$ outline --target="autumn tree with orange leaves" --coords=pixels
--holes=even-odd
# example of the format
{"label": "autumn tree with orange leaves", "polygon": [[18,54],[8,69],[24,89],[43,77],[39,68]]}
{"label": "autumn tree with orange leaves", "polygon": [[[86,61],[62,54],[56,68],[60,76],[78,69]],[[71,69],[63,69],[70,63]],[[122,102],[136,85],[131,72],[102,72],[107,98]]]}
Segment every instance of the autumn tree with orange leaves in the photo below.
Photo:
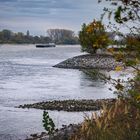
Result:
{"label": "autumn tree with orange leaves", "polygon": [[85,24],[83,24],[81,31],[79,33],[79,37],[80,43],[82,47],[82,51],[85,51],[92,54],[96,53],[97,49],[107,48],[106,47],[108,46],[109,42],[109,38],[107,32],[105,30],[105,26],[101,23],[103,22],[99,21],[94,20],[94,21],[87,25]]}

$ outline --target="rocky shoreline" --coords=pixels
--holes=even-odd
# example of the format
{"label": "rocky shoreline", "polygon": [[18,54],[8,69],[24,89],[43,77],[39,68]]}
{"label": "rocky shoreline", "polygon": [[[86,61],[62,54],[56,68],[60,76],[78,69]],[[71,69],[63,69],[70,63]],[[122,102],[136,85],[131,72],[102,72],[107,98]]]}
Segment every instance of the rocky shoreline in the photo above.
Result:
{"label": "rocky shoreline", "polygon": [[67,126],[66,125],[62,126],[64,127],[58,130],[56,130],[56,131],[53,135],[49,135],[45,132],[43,132],[39,134],[39,133],[29,135],[31,136],[26,139],[27,140],[68,140],[77,130],[78,132],[78,130],[81,126],[81,124],[71,124]]}
{"label": "rocky shoreline", "polygon": [[101,69],[112,70],[116,70],[114,69],[118,66],[122,66],[121,67],[124,65],[120,62],[116,62],[112,55],[106,54],[96,54],[90,55],[92,54],[85,54],[87,55],[82,55],[71,58],[68,59],[53,66],[53,67],[62,68],[77,69]]}
{"label": "rocky shoreline", "polygon": [[[115,103],[116,99],[104,99],[92,100],[88,100],[82,99],[84,100],[70,100],[56,101],[58,100],[42,102],[31,104],[19,105],[18,108],[32,108],[44,110],[52,110],[73,112],[84,111],[96,111],[102,109],[104,104],[105,105],[110,106]],[[96,69],[111,70],[115,70],[116,67],[119,66],[123,67],[123,64],[119,62],[116,62],[112,55],[104,54],[97,54],[93,55],[87,54],[86,55],[82,55],[71,58],[68,59],[52,67],[60,68],[79,69]],[[39,134],[33,134],[26,140],[68,140],[81,126],[81,124],[71,124],[67,126],[64,126],[59,130],[56,131],[53,136],[49,136],[46,132],[43,132]]]}
{"label": "rocky shoreline", "polygon": [[107,105],[112,105],[115,101],[117,99],[105,99],[91,100],[87,100],[83,99],[85,100],[70,100],[56,101],[58,100],[50,101],[42,102],[31,104],[19,105],[18,108],[32,108],[45,110],[49,110],[66,111],[70,112],[86,111],[93,111],[100,110],[104,104]]}
{"label": "rocky shoreline", "polygon": [[[48,110],[48,107],[44,106],[42,106],[46,103],[46,105],[50,104],[49,106],[49,109],[51,105],[51,110],[58,110],[57,106],[61,104],[63,107],[65,106],[66,111],[95,111],[101,109],[102,109],[103,105],[111,106],[111,105],[115,103],[116,99],[99,99],[97,100],[77,100],[79,101],[74,100],[56,101],[49,102],[44,102],[35,104],[21,105],[18,107],[23,108],[30,108],[45,109],[47,108]],[[48,135],[47,132],[38,133],[34,134],[32,134],[25,140],[67,140],[81,128],[81,124],[71,124],[67,126],[65,124],[61,129],[54,131],[56,132],[52,135]],[[70,105],[70,107],[72,103],[74,107],[69,110],[67,107]],[[77,107],[78,104],[81,108]],[[80,106],[85,106],[87,107],[82,107]],[[60,111],[60,108],[59,109]],[[63,111],[63,108],[62,109]]]}
{"label": "rocky shoreline", "polygon": [[[110,106],[115,103],[116,99],[112,98],[113,99],[106,99],[88,100],[82,99],[84,100],[64,100],[60,101],[58,100],[42,102],[31,104],[29,104],[19,105],[18,108],[32,108],[46,110],[51,110],[66,111],[70,112],[87,111],[96,111],[102,109],[104,104],[105,105]],[[67,126],[65,125],[63,125],[61,129],[54,131],[56,132],[52,135],[48,135],[47,132],[45,132],[32,134],[25,140],[67,140],[77,131],[78,131],[81,126],[81,124],[71,124]]]}
{"label": "rocky shoreline", "polygon": [[[65,111],[72,112],[77,111],[75,112],[82,111],[96,111],[102,109],[103,105],[111,106],[111,105],[115,103],[116,99],[112,98],[113,99],[106,99],[88,100],[84,100],[86,99],[80,100],[68,100],[56,101],[58,100],[42,102],[31,104],[19,105],[18,108],[32,108],[46,110],[52,110]],[[81,126],[81,124],[71,124],[67,126],[65,125],[63,125],[63,127],[55,132],[54,135],[48,135],[47,132],[45,132],[32,134],[25,140],[68,140]]]}

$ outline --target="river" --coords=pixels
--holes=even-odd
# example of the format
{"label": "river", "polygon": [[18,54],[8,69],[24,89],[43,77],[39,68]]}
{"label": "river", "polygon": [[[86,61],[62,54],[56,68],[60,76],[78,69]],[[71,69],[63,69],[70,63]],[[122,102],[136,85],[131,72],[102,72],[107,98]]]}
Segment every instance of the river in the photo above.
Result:
{"label": "river", "polygon": [[[108,90],[109,86],[100,80],[92,79],[79,70],[65,69],[53,68],[52,66],[70,57],[78,55],[83,54],[80,50],[80,46],[78,45],[71,46],[69,45],[63,46],[61,45],[54,48],[36,48],[35,45],[5,45],[0,45],[0,140],[4,140],[13,139],[13,140],[20,139],[24,139],[32,133],[40,132],[44,131],[42,124],[42,115],[43,111],[34,109],[20,109],[14,107],[22,104],[29,103],[33,103],[43,101],[59,100],[68,99],[90,99],[111,98],[115,96]],[[50,116],[52,117],[57,127],[60,128],[63,124],[78,123],[82,121],[84,114],[83,112],[76,113],[59,111],[49,111]]]}

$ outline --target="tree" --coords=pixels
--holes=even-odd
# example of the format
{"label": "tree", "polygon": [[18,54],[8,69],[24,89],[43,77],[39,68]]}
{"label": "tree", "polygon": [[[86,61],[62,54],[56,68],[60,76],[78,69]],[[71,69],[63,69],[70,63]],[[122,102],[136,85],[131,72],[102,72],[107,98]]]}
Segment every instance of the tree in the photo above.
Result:
{"label": "tree", "polygon": [[29,43],[29,44],[40,43],[46,44],[52,42],[54,42],[58,44],[77,44],[79,43],[78,39],[79,38],[75,36],[74,32],[70,30],[60,29],[52,29],[48,30],[48,35],[50,36],[34,36],[30,35],[29,30],[27,30],[26,34],[25,34],[21,32],[15,33],[9,30],[5,29],[5,30],[0,31],[0,43]]}
{"label": "tree", "polygon": [[47,30],[48,37],[52,40],[51,41],[57,44],[77,44],[78,42],[77,38],[74,33],[73,31],[65,29],[51,29]]}
{"label": "tree", "polygon": [[[82,126],[78,133],[71,139],[76,140],[80,140],[78,139],[87,140],[127,140],[127,139],[134,140],[139,140],[140,138],[140,39],[139,35],[140,27],[140,19],[139,15],[140,11],[140,1],[138,0],[107,0],[105,1],[113,3],[113,10],[111,9],[105,8],[105,12],[109,14],[108,17],[113,16],[116,22],[116,24],[119,24],[119,28],[122,25],[127,27],[129,30],[129,34],[125,35],[124,34],[126,48],[121,50],[120,51],[119,55],[120,58],[118,59],[117,53],[114,51],[112,51],[112,55],[113,53],[115,59],[123,62],[126,66],[129,66],[134,69],[131,69],[135,76],[126,80],[116,79],[114,79],[110,77],[105,77],[105,79],[112,83],[115,87],[118,95],[118,98],[112,106],[104,106],[104,107],[100,115],[95,114],[91,119],[87,118],[85,120],[82,124]],[[130,23],[130,22],[134,23],[132,27]],[[118,66],[117,70],[122,70]],[[116,30],[117,34],[118,30]]]}
{"label": "tree", "polygon": [[[119,79],[117,81],[116,79],[116,84],[115,86],[117,90],[118,97],[130,102],[130,104],[128,105],[133,106],[134,104],[133,110],[140,110],[140,1],[138,0],[109,0],[111,1],[103,0],[112,3],[111,4],[111,8],[104,8],[104,14],[102,15],[106,15],[107,14],[110,20],[112,16],[116,23],[114,24],[112,28],[112,25],[110,21],[110,25],[107,27],[111,27],[116,33],[120,32],[120,33],[124,38],[125,48],[123,48],[117,53],[113,51],[112,52],[112,53],[117,61],[122,61],[125,66],[127,67],[131,67],[135,76],[131,78],[127,79],[127,80],[125,83],[124,81]],[[121,29],[123,28],[121,27],[125,28],[123,27],[127,28],[128,33],[127,34],[123,34]],[[118,28],[118,24],[119,26],[121,28]],[[99,0],[100,3],[102,0]],[[121,68],[117,68],[120,69],[121,71]],[[131,111],[130,115],[132,113]],[[138,115],[140,115],[139,112]]]}
{"label": "tree", "polygon": [[97,49],[105,48],[107,47],[109,43],[109,39],[108,35],[105,30],[105,26],[100,22],[102,21],[98,21],[94,20],[94,21],[87,25],[85,24],[83,24],[82,29],[79,33],[79,37],[80,43],[82,47],[82,51],[85,51],[91,53],[96,53]]}
{"label": "tree", "polygon": [[10,30],[4,29],[2,32],[2,36],[3,40],[8,40],[9,41],[11,37],[12,33]]}

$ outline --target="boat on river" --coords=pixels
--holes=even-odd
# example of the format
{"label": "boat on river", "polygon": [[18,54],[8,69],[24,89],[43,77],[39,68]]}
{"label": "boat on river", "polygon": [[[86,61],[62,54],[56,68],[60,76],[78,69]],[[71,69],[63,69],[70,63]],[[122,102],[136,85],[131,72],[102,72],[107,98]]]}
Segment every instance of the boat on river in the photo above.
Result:
{"label": "boat on river", "polygon": [[50,43],[46,44],[36,44],[36,47],[39,48],[44,48],[55,47],[57,46],[53,43]]}

